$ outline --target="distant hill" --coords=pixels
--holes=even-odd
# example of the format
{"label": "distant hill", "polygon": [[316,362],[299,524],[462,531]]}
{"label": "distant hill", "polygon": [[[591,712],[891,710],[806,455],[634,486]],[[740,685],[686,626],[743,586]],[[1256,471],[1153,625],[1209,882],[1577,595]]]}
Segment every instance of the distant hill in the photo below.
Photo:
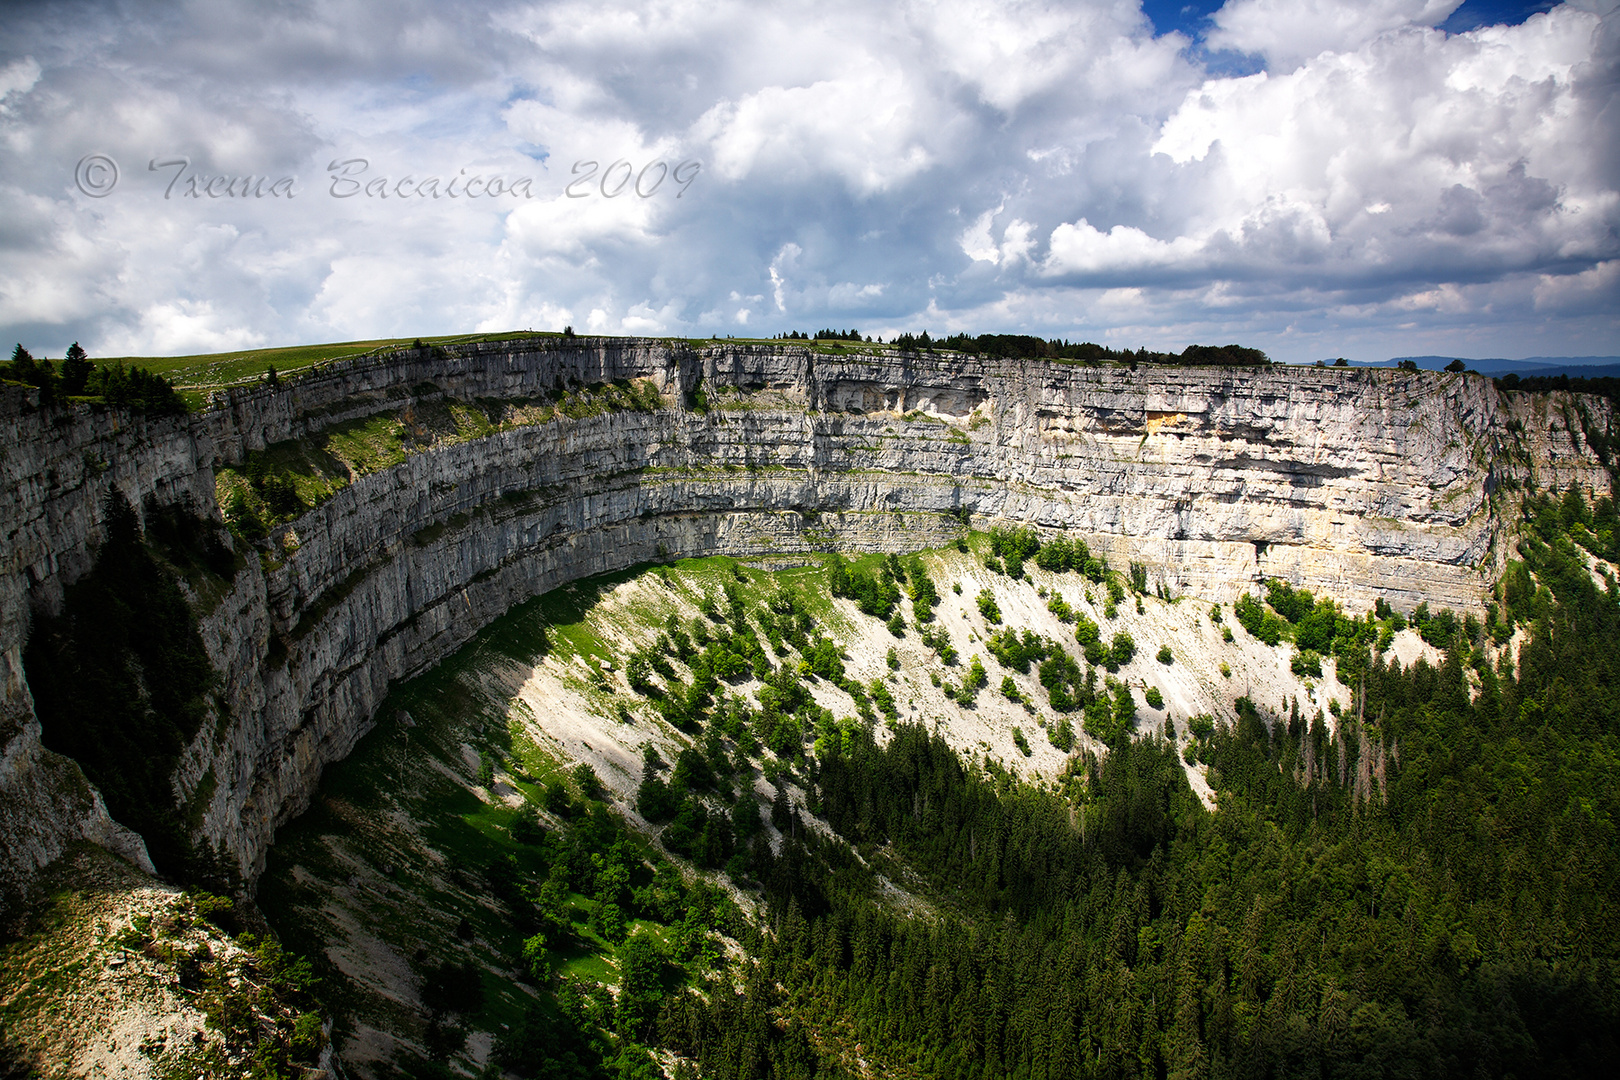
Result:
{"label": "distant hill", "polygon": [[[1497,358],[1470,359],[1461,358],[1468,368],[1485,375],[1498,376],[1514,373],[1524,376],[1566,374],[1583,377],[1599,377],[1620,374],[1620,356],[1553,357],[1547,356],[1537,356],[1516,360]],[[1415,356],[1394,358],[1379,366],[1395,366],[1403,360],[1414,360],[1421,369],[1441,370],[1458,358],[1447,356]]]}
{"label": "distant hill", "polygon": [[1490,372],[1493,376],[1515,373],[1523,377],[1542,375],[1554,376],[1567,375],[1573,378],[1593,379],[1600,378],[1620,378],[1620,364],[1600,364],[1588,366],[1582,365],[1560,366],[1551,366],[1545,369],[1537,369],[1499,372]]}
{"label": "distant hill", "polygon": [[1407,360],[1415,362],[1420,369],[1441,371],[1460,358],[1468,369],[1484,375],[1496,377],[1516,373],[1522,377],[1567,375],[1586,378],[1620,377],[1620,356],[1599,356],[1567,357],[1535,356],[1517,360],[1502,358],[1478,358],[1426,355],[1393,358],[1377,362],[1351,362],[1354,367],[1393,367]]}

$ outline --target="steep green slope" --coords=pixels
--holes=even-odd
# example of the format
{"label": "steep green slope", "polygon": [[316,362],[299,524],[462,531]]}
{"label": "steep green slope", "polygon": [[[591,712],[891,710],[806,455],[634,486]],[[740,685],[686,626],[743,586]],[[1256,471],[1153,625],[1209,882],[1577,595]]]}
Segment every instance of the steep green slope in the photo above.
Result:
{"label": "steep green slope", "polygon": [[[1011,532],[921,556],[747,568],[727,559],[694,560],[581,582],[517,608],[432,672],[398,688],[354,756],[329,771],[311,812],[280,834],[259,898],[291,946],[325,960],[328,994],[344,1017],[335,1041],[358,1075],[501,1067],[521,1075],[680,1075],[1177,1076],[1602,1073],[1616,1062],[1616,833],[1620,794],[1620,601],[1585,569],[1608,509],[1529,500],[1526,540],[1488,625],[1425,612],[1416,633],[1399,616],[1348,618],[1325,599],[1278,586],[1240,613],[1136,592],[1140,579]],[[1298,671],[1308,650],[1327,678]]]}

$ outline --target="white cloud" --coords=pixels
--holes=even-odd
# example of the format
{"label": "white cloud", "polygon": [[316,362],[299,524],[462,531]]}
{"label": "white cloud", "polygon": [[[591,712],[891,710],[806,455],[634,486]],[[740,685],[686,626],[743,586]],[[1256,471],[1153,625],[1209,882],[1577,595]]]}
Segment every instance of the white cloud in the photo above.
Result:
{"label": "white cloud", "polygon": [[867,283],[841,282],[832,286],[828,291],[828,306],[839,309],[858,309],[870,302],[882,298],[885,286],[880,283]]}
{"label": "white cloud", "polygon": [[521,204],[508,215],[506,224],[510,243],[534,259],[561,257],[575,263],[589,260],[605,244],[645,244],[654,241],[653,221],[656,209],[651,201],[623,195],[611,200],[597,194],[577,199],[562,194],[544,201]]}
{"label": "white cloud", "polygon": [[0,116],[10,109],[6,100],[14,94],[21,96],[28,93],[38,82],[43,71],[33,57],[27,56],[13,62],[0,69]]}
{"label": "white cloud", "polygon": [[1004,208],[1004,203],[995,209],[987,210],[976,219],[974,225],[962,233],[959,239],[961,248],[971,259],[1005,267],[1029,259],[1038,244],[1037,227],[1032,223],[1015,217],[1006,224],[1002,231],[1002,240],[998,245],[992,237],[993,220]]}
{"label": "white cloud", "polygon": [[1403,311],[1433,311],[1454,314],[1468,313],[1473,310],[1473,305],[1465,291],[1453,283],[1444,283],[1436,287],[1418,291],[1398,297],[1390,304],[1393,308]]}
{"label": "white cloud", "polygon": [[1464,0],[1230,0],[1212,17],[1216,28],[1206,37],[1209,47],[1264,55],[1271,64],[1288,68],[1327,51],[1344,52],[1357,50],[1387,31],[1413,26],[1432,27],[1444,21]]}
{"label": "white cloud", "polygon": [[652,335],[665,333],[680,321],[679,304],[669,303],[656,308],[650,303],[645,301],[634,305],[619,321],[618,330],[623,333],[631,335]]}
{"label": "white cloud", "polygon": [[766,184],[802,184],[826,173],[840,179],[859,195],[871,194],[907,180],[928,167],[934,158],[924,144],[923,112],[903,73],[873,61],[857,65],[833,78],[798,87],[768,86],[737,100],[717,103],[694,124],[694,136],[708,144],[715,172],[729,181],[753,179]]}
{"label": "white cloud", "polygon": [[1115,274],[1183,265],[1199,256],[1204,244],[1197,240],[1183,235],[1167,242],[1157,239],[1133,226],[1115,225],[1105,233],[1097,229],[1082,217],[1077,223],[1058,225],[1051,235],[1049,255],[1043,269],[1050,275],[1095,275],[1103,273]]}
{"label": "white cloud", "polygon": [[912,3],[907,10],[909,23],[922,35],[938,65],[972,87],[982,101],[1004,112],[1010,112],[1029,99],[1069,84],[1078,84],[1089,97],[1109,99],[1161,80],[1173,63],[1179,40],[1154,40],[1138,7],[1119,3],[1067,4],[1022,0],[994,5],[977,0],[941,0],[931,3]]}
{"label": "white cloud", "polygon": [[[263,333],[245,327],[230,325],[229,318],[214,310],[210,301],[182,301],[154,304],[140,313],[140,331],[129,339],[128,345],[154,348],[160,354],[180,355],[237,350],[265,345],[268,341]],[[112,351],[123,351],[113,342]]]}
{"label": "white cloud", "polygon": [[975,261],[982,261],[994,264],[1000,262],[1000,250],[992,235],[993,220],[1006,207],[1004,202],[994,208],[986,210],[976,218],[972,226],[962,232],[959,241],[962,251]]}

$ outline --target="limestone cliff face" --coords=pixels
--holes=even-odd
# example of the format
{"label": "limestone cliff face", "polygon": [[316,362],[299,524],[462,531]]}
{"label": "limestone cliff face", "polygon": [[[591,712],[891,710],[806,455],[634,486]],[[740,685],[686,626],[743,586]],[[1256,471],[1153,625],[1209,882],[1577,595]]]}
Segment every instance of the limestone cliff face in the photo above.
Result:
{"label": "limestone cliff face", "polygon": [[66,586],[89,569],[101,538],[105,495],[113,488],[170,503],[189,502],[205,511],[212,505],[212,476],[199,460],[194,432],[188,418],[147,423],[143,418],[65,409],[41,413],[30,395],[12,389],[0,394],[0,643],[0,885],[0,912],[29,893],[35,871],[60,855],[71,842],[88,839],[151,869],[142,838],[111,819],[101,798],[73,762],[44,748],[21,657],[34,610],[57,611]]}
{"label": "limestone cliff face", "polygon": [[94,556],[106,493],[115,486],[135,504],[184,502],[213,515],[213,470],[251,451],[353,419],[440,399],[534,399],[566,386],[649,378],[665,393],[665,409],[556,420],[410,454],[400,466],[362,478],[270,538],[274,558],[253,559],[201,619],[205,643],[222,680],[229,721],[206,725],[174,774],[177,801],[205,798],[199,833],[256,875],[276,826],[303,808],[323,766],[351,751],[393,682],[433,664],[514,603],[577,578],[669,554],[916,548],[954,536],[956,512],[1078,533],[1120,566],[1134,559],[1174,591],[1229,601],[1263,578],[1278,575],[1361,607],[1380,595],[1399,605],[1474,606],[1503,556],[1515,501],[1491,498],[1505,484],[1580,485],[1606,494],[1611,480],[1585,435],[1614,430],[1609,402],[1561,395],[1503,396],[1481,377],[1360,370],[1099,367],[928,354],[831,354],[806,348],[545,338],[337,363],[279,388],[229,392],[202,414],[155,422],[104,412],[38,411],[13,392],[0,412],[4,562],[0,657],[5,693],[0,720],[0,874],[19,883],[79,836],[133,850],[140,841],[112,822],[73,764],[43,750],[19,660],[33,610],[51,611]]}

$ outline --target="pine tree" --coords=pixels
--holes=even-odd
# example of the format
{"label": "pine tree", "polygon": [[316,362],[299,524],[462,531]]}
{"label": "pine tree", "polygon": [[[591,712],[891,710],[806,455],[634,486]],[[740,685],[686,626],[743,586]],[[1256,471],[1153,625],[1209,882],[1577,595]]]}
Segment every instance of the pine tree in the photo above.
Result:
{"label": "pine tree", "polygon": [[39,388],[41,405],[54,403],[56,395],[56,377],[53,365],[49,360],[37,360],[18,342],[12,355],[10,377],[16,381]]}
{"label": "pine tree", "polygon": [[63,396],[75,396],[82,395],[94,367],[78,343],[74,342],[67,350],[60,372],[60,389]]}

